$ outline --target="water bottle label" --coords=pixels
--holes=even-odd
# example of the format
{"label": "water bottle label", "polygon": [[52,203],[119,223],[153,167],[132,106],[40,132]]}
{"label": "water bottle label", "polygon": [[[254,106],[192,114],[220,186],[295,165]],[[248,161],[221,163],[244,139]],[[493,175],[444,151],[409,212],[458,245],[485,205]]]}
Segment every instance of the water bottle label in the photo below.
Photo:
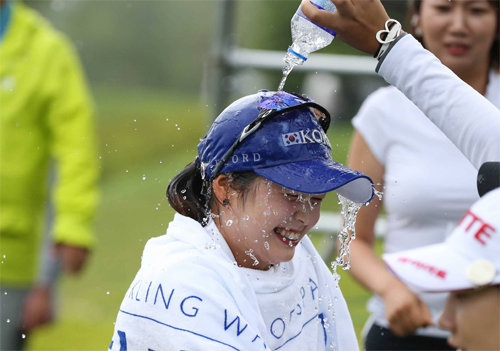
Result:
{"label": "water bottle label", "polygon": [[289,52],[293,54],[298,57],[304,61],[308,60],[306,59],[308,58],[295,51],[290,47],[288,48],[288,52]]}
{"label": "water bottle label", "polygon": [[[335,37],[336,36],[336,32],[328,28],[326,28],[312,21],[307,17],[305,15],[302,11],[300,7],[300,5],[297,11],[298,15],[303,18],[312,23],[323,30]],[[318,8],[318,9],[325,10],[325,8],[324,8],[319,5],[318,5],[311,1],[312,4]]]}

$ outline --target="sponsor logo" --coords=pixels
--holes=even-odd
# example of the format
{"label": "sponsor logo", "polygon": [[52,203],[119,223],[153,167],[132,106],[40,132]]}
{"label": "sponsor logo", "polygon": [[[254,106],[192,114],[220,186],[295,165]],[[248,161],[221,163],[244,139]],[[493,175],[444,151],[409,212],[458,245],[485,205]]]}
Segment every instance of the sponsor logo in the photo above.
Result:
{"label": "sponsor logo", "polygon": [[287,146],[305,144],[322,144],[326,145],[331,148],[331,146],[327,136],[322,130],[316,129],[312,130],[308,129],[306,130],[302,130],[294,132],[286,133],[282,134],[282,141],[286,147]]}
{"label": "sponsor logo", "polygon": [[446,271],[433,266],[427,263],[406,257],[401,257],[397,260],[402,263],[408,263],[418,268],[419,269],[426,271],[430,274],[435,276],[441,279],[446,279]]}

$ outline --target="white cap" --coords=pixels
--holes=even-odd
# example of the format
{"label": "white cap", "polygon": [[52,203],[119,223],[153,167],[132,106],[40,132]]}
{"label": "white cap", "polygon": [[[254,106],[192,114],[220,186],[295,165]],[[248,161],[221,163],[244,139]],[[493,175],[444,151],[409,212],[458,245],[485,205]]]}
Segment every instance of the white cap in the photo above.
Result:
{"label": "white cap", "polygon": [[488,192],[468,210],[450,236],[442,243],[405,251],[383,255],[383,259],[391,271],[402,281],[418,290],[432,292],[462,290],[487,285],[495,285],[500,284],[500,188]]}

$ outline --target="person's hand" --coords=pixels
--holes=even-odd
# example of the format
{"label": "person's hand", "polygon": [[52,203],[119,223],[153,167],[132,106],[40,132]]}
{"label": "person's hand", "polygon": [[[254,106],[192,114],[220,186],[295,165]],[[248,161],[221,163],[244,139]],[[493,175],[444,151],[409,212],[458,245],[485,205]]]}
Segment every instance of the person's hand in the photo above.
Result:
{"label": "person's hand", "polygon": [[301,8],[304,14],[312,21],[320,25],[334,30],[337,34],[337,38],[343,41],[347,44],[357,49],[372,55],[376,53],[380,45],[376,39],[376,33],[380,30],[385,28],[385,23],[389,18],[380,0],[332,0],[337,9],[334,13],[324,10],[320,10],[307,0],[302,0]]}
{"label": "person's hand", "polygon": [[82,269],[88,257],[89,250],[81,247],[73,246],[61,243],[54,244],[54,249],[55,255],[60,262],[63,269],[66,273],[74,274],[79,273]]}
{"label": "person's hand", "polygon": [[391,329],[396,335],[401,336],[414,332],[418,328],[428,326],[433,324],[432,317],[428,308],[419,298],[402,283],[387,288],[387,292],[382,297],[385,302],[385,306],[386,317],[389,323]]}
{"label": "person's hand", "polygon": [[52,308],[51,291],[49,287],[41,286],[35,286],[30,291],[25,301],[21,317],[21,325],[23,330],[27,332],[31,331],[36,328],[48,323],[52,321]]}

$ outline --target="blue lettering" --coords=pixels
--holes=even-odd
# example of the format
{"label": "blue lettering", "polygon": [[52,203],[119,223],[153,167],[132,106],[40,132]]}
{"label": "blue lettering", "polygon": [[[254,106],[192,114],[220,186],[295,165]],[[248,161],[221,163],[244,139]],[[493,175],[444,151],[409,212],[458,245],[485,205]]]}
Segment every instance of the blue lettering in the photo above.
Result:
{"label": "blue lettering", "polygon": [[252,343],[256,341],[258,339],[260,339],[260,336],[257,334],[252,341]]}
{"label": "blue lettering", "polygon": [[305,297],[305,288],[302,286],[300,289],[300,294],[302,298],[303,301]]}
{"label": "blue lettering", "polygon": [[297,306],[300,310],[301,311],[297,313],[297,315],[301,315],[302,313],[302,306],[299,304],[297,304]]}
{"label": "blue lettering", "polygon": [[127,348],[126,335],[124,331],[117,330],[118,335],[120,340],[120,351],[127,351]]}
{"label": "blue lettering", "polygon": [[154,301],[154,304],[156,304],[157,299],[159,291],[160,293],[161,291],[161,296],[166,309],[170,308],[169,307],[170,302],[173,294],[175,290],[176,289],[172,289],[171,292],[170,297],[169,295],[168,304],[165,300],[163,291],[162,286],[163,285],[159,284],[157,289]]}
{"label": "blue lettering", "polygon": [[189,296],[182,300],[181,305],[180,305],[182,313],[187,316],[191,317],[195,317],[197,314],[199,310],[200,309],[196,307],[192,307],[192,310],[195,311],[193,314],[189,314],[185,312],[184,307],[184,303],[189,299],[196,299],[200,301],[202,301],[202,299],[196,296]]}
{"label": "blue lettering", "polygon": [[319,313],[321,314],[318,314],[318,318],[320,318],[322,327],[323,327],[324,335],[325,344],[326,346],[327,340],[327,333],[325,325],[324,317],[323,313]]}
{"label": "blue lettering", "polygon": [[311,285],[311,289],[312,299],[315,300],[314,292],[319,289],[318,288],[317,284],[311,279],[313,278],[309,278],[309,282],[313,285]]}
{"label": "blue lettering", "polygon": [[130,300],[131,299],[133,299],[134,290],[137,285],[140,284],[141,281],[139,280],[131,287],[129,295]]}
{"label": "blue lettering", "polygon": [[[140,293],[140,288],[142,285],[143,284],[139,284],[139,286],[137,290],[135,296],[135,300],[137,301],[141,301],[138,299],[139,291]],[[141,282],[140,280],[139,282]]]}
{"label": "blue lettering", "polygon": [[[278,339],[282,337],[286,328],[285,323],[282,318],[276,318],[272,323],[270,329],[271,334],[276,338]],[[278,324],[275,328],[275,324],[278,323]],[[282,330],[281,331],[277,329],[279,328]]]}
{"label": "blue lettering", "polygon": [[295,310],[296,309],[292,309],[290,312],[289,318],[289,322],[291,322],[293,313]]}
{"label": "blue lettering", "polygon": [[239,316],[236,316],[233,320],[228,326],[227,322],[228,318],[227,313],[227,309],[225,309],[225,313],[224,328],[226,332],[232,325],[236,320],[236,324],[237,336],[238,336],[245,330],[248,325],[246,324],[240,331],[240,320]]}
{"label": "blue lettering", "polygon": [[148,287],[145,299],[146,304],[147,302],[147,301],[151,285],[152,285],[152,281],[150,281],[150,283]]}

